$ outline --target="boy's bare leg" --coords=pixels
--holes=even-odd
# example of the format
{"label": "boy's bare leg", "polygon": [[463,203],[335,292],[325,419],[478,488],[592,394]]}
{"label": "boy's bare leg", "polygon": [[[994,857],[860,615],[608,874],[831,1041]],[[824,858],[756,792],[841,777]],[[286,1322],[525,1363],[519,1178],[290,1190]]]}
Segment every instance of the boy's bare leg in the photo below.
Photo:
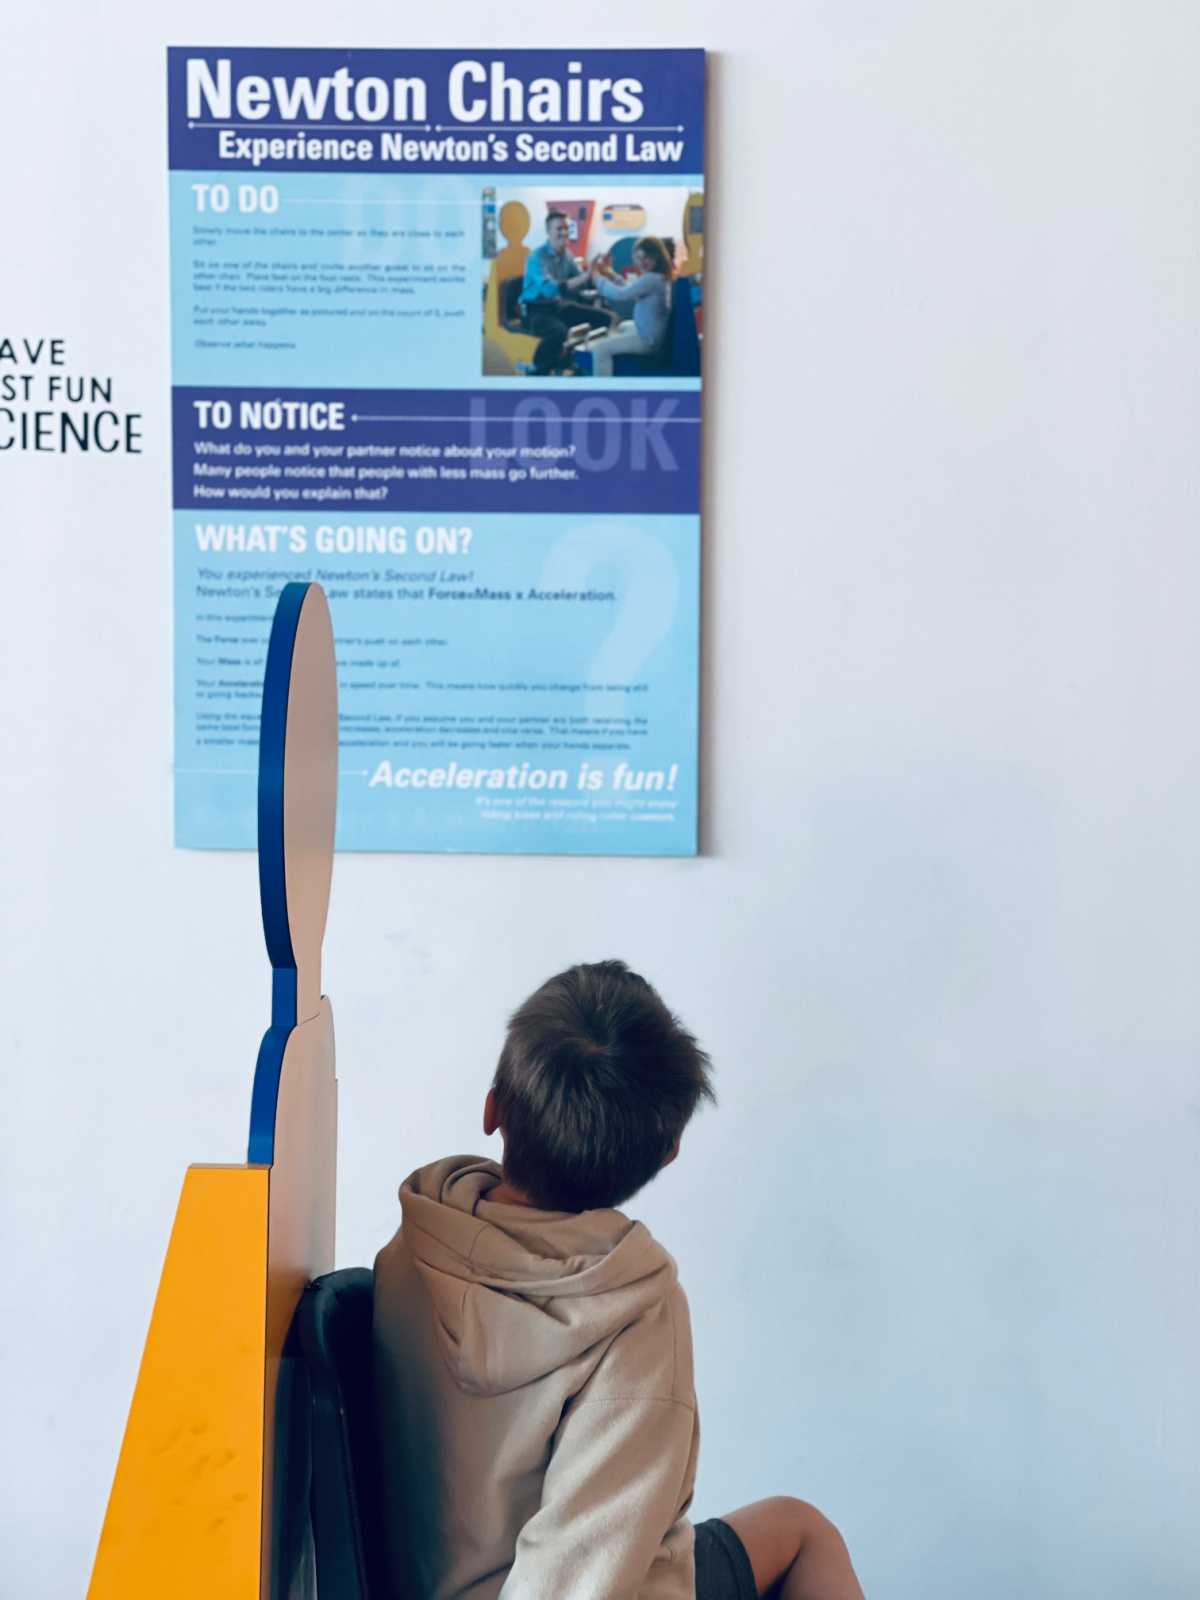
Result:
{"label": "boy's bare leg", "polygon": [[721,1517],[738,1535],[747,1551],[759,1595],[778,1600],[865,1600],[845,1544],[837,1528],[814,1507],[794,1498],[781,1496],[758,1501]]}

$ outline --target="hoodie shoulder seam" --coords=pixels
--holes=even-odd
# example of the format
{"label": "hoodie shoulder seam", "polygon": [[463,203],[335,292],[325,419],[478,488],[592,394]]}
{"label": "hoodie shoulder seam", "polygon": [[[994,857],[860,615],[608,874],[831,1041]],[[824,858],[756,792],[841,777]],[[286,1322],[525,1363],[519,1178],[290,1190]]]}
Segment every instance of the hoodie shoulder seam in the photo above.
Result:
{"label": "hoodie shoulder seam", "polygon": [[474,1265],[474,1250],[487,1229],[488,1225],[477,1217],[471,1217],[476,1224],[476,1232],[472,1238],[466,1258],[466,1263],[469,1267]]}
{"label": "hoodie shoulder seam", "polygon": [[464,1280],[461,1285],[461,1289],[458,1312],[458,1340],[455,1361],[454,1378],[459,1387],[464,1387],[463,1380],[463,1374],[465,1318],[465,1307],[469,1284]]}
{"label": "hoodie shoulder seam", "polygon": [[671,1349],[672,1357],[671,1390],[674,1398],[678,1375],[678,1332],[675,1315],[674,1304],[674,1293],[669,1293],[666,1298],[667,1308],[671,1326]]}

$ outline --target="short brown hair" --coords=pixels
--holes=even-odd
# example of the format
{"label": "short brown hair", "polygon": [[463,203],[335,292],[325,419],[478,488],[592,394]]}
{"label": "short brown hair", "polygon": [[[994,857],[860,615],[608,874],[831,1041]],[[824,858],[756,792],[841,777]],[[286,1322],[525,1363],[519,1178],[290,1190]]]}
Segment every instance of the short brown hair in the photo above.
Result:
{"label": "short brown hair", "polygon": [[543,1209],[573,1212],[620,1205],[657,1174],[701,1100],[713,1100],[708,1057],[648,983],[619,960],[572,967],[544,983],[512,1016],[493,1084],[505,1135],[504,1176]]}

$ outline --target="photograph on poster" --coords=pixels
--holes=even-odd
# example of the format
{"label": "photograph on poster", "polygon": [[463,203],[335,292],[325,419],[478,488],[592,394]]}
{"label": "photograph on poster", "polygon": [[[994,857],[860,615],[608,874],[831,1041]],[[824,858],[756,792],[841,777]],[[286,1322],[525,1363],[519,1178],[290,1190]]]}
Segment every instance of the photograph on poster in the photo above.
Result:
{"label": "photograph on poster", "polygon": [[579,184],[568,198],[558,189],[487,185],[482,194],[484,275],[483,376],[605,378],[696,377],[700,372],[703,265],[703,194],[686,188],[650,186],[632,191]]}

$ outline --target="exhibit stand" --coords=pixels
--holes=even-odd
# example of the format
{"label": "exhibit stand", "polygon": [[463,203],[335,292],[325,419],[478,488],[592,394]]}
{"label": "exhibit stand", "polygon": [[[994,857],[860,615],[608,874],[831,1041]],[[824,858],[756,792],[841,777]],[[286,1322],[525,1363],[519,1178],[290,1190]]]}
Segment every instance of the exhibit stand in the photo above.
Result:
{"label": "exhibit stand", "polygon": [[320,585],[289,582],[280,595],[271,633],[263,691],[258,800],[258,854],[263,923],[273,975],[271,1023],[260,1048],[253,1085],[248,1160],[242,1165],[192,1165],[184,1180],[88,1591],[92,1600],[263,1600],[273,1592],[305,1587],[302,1568],[311,1568],[311,1542],[292,1520],[281,1535],[285,1506],[306,1505],[307,1445],[288,1436],[304,1409],[283,1404],[297,1365],[284,1345],[304,1284],[333,1267],[334,1253],[337,1092],[332,1011],[321,991],[321,952],[332,874],[338,767],[337,682],[329,608]]}

